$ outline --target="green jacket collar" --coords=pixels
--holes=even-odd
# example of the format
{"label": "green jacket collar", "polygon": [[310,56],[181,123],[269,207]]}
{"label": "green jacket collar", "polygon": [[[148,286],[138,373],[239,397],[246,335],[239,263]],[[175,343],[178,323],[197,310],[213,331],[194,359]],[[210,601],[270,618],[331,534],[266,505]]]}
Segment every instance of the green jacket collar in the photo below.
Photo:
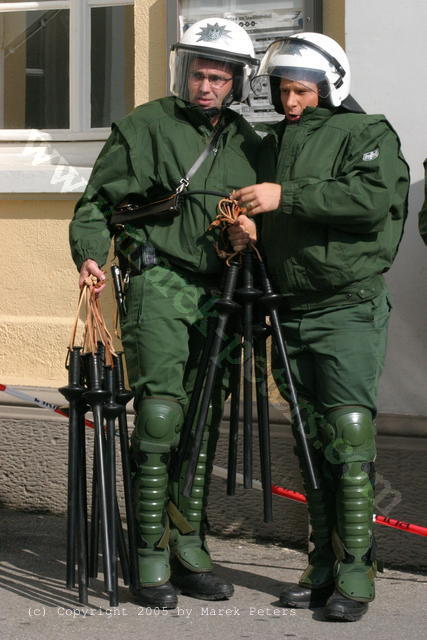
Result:
{"label": "green jacket collar", "polygon": [[326,122],[335,114],[335,110],[331,110],[323,107],[306,107],[298,124],[288,124],[285,118],[277,124],[272,125],[272,132],[278,141],[281,140],[287,127],[294,127],[298,129],[303,127],[309,130],[314,130],[322,126]]}
{"label": "green jacket collar", "polygon": [[[174,98],[174,114],[178,119],[188,121],[198,130],[202,133],[211,132],[213,128],[209,118],[200,107],[191,104],[179,98]],[[221,119],[227,126],[234,122],[238,116],[235,112],[228,108],[223,108],[221,112]]]}
{"label": "green jacket collar", "polygon": [[331,110],[327,108],[321,107],[307,107],[303,112],[300,122],[297,126],[307,126],[314,129],[320,127],[334,115],[335,110]]}

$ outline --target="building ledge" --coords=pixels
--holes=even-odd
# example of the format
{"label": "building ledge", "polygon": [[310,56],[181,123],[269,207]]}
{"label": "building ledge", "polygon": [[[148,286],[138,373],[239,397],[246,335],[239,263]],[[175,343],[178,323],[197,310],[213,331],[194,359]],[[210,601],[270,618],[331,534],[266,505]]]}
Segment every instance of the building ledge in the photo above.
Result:
{"label": "building ledge", "polygon": [[86,187],[94,163],[103,145],[103,141],[49,141],[9,142],[0,144],[0,199],[77,199]]}
{"label": "building ledge", "polygon": [[85,190],[91,171],[91,167],[75,167],[71,165],[59,164],[40,167],[27,167],[19,166],[4,168],[0,171],[0,199],[76,199]]}

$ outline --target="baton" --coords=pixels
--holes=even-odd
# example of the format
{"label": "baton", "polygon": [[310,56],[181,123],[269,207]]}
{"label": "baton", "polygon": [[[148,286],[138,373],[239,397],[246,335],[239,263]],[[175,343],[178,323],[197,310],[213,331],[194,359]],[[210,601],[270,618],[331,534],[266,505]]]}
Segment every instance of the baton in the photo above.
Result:
{"label": "baton", "polygon": [[265,265],[262,261],[259,261],[260,275],[264,294],[260,299],[261,303],[266,307],[271,321],[272,336],[285,373],[285,377],[289,393],[289,402],[292,418],[295,424],[299,442],[302,448],[302,452],[306,465],[311,485],[313,489],[319,489],[319,483],[315,471],[306,434],[302,420],[287,353],[286,344],[281,329],[278,308],[281,302],[282,298],[279,294],[274,293],[268,277]]}
{"label": "baton", "polygon": [[232,300],[235,289],[239,270],[239,263],[237,259],[233,259],[227,273],[222,298],[216,301],[215,305],[219,312],[209,360],[206,374],[205,385],[203,390],[197,424],[196,425],[183,488],[183,495],[187,497],[191,496],[191,491],[198,460],[200,453],[205,425],[208,413],[210,401],[217,373],[221,347],[225,337],[225,331],[229,316],[241,306]]}

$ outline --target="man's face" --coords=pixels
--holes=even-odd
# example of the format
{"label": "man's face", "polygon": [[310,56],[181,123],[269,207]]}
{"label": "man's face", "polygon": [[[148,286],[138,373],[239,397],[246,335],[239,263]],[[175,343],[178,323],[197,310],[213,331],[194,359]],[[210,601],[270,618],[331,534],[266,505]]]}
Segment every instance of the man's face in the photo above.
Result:
{"label": "man's face", "polygon": [[212,60],[202,59],[197,58],[191,61],[188,76],[189,101],[193,104],[197,105],[204,109],[220,108],[225,98],[231,90],[233,77],[232,69],[230,65]]}
{"label": "man's face", "polygon": [[280,97],[287,121],[290,123],[298,123],[301,117],[302,113],[306,107],[317,107],[319,102],[317,83],[306,81],[299,82],[293,81],[282,77],[280,84]]}

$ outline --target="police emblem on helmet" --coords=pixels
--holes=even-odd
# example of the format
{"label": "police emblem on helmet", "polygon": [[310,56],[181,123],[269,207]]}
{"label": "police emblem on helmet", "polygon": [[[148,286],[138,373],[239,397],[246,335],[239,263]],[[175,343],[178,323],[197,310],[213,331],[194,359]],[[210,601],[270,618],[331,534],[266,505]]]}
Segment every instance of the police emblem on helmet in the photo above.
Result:
{"label": "police emblem on helmet", "polygon": [[213,24],[215,25],[208,24],[204,27],[201,27],[201,31],[197,34],[199,37],[198,42],[203,41],[214,41],[219,40],[222,38],[226,38],[230,39],[229,33],[232,33],[226,29],[226,26],[221,26],[217,23]]}

